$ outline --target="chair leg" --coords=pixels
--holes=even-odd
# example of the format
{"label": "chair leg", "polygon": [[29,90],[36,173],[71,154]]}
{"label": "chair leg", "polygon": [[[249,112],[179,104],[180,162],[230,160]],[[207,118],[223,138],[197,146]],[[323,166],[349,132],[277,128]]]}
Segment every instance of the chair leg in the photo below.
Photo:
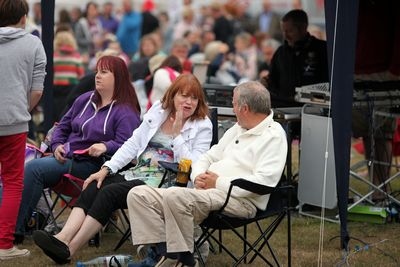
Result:
{"label": "chair leg", "polygon": [[[262,259],[270,264],[268,260],[266,260],[261,254],[261,250],[264,248],[265,244],[268,248],[273,259],[277,266],[280,266],[279,262],[272,248],[269,243],[270,238],[286,215],[286,212],[281,212],[283,213],[280,213],[268,227],[268,228],[263,231],[258,222],[257,224],[258,228],[261,234],[261,235],[253,244],[249,245],[250,247],[246,254],[241,258],[239,262],[240,262],[242,258],[244,259],[246,255],[247,255],[252,251],[255,253],[250,260],[249,263],[252,263],[257,256],[260,256]],[[263,244],[262,242],[259,246],[259,243],[264,239]],[[258,249],[254,248],[258,245]]]}
{"label": "chair leg", "polygon": [[[243,234],[245,239],[247,240],[247,225],[244,225],[243,228]],[[243,242],[243,254],[245,254],[247,250],[246,242]],[[245,256],[244,258],[244,262],[246,265],[247,261],[247,256]]]}
{"label": "chair leg", "polygon": [[114,249],[114,251],[117,251],[123,244],[126,240],[128,240],[131,234],[131,230],[130,227],[129,227],[124,234]]}
{"label": "chair leg", "polygon": [[[218,233],[219,237],[219,241],[220,243],[219,244],[222,244],[222,230],[219,230]],[[219,253],[222,253],[222,247],[219,245]]]}
{"label": "chair leg", "polygon": [[117,211],[118,217],[122,225],[123,232],[122,233],[122,234],[126,232],[125,231],[130,227],[130,224],[128,216],[127,216],[125,211],[122,209],[120,209]]}
{"label": "chair leg", "polygon": [[45,219],[46,225],[44,225],[43,229],[39,229],[42,230],[44,230],[45,226],[50,224],[54,225],[55,231],[59,233],[60,229],[58,226],[56,221],[61,214],[66,208],[67,207],[63,207],[62,210],[57,213],[57,215],[54,215],[54,210],[57,204],[60,199],[64,201],[66,201],[62,196],[57,194],[56,198],[55,198],[53,203],[51,206],[47,199],[44,190],[42,193],[44,197],[45,202],[49,210],[49,212],[46,217]]}
{"label": "chair leg", "polygon": [[291,213],[291,208],[289,207],[286,212],[287,214],[287,220],[288,242],[288,252],[287,250],[288,256],[288,267],[291,267]]}
{"label": "chair leg", "polygon": [[197,244],[196,243],[198,242],[195,242],[194,247],[195,253],[198,255],[199,263],[201,267],[205,267],[206,266],[203,258],[199,250],[199,248]]}
{"label": "chair leg", "polygon": [[123,244],[123,243],[129,239],[131,235],[131,231],[130,224],[128,216],[124,210],[120,208],[119,212],[119,216],[121,219],[121,223],[123,224],[124,230],[124,231],[118,227],[117,229],[119,230],[122,235],[121,239],[119,241],[116,246],[115,245],[114,251],[118,250]]}
{"label": "chair leg", "polygon": [[[53,212],[54,206],[56,202],[55,200],[51,206],[50,204],[46,196],[46,195],[45,191],[42,191],[42,194],[44,198],[46,204],[49,211],[49,212],[46,217],[45,220],[45,222],[49,222],[49,220],[51,220],[50,222],[55,223],[55,220]],[[45,230],[43,229],[38,229],[41,230]]]}

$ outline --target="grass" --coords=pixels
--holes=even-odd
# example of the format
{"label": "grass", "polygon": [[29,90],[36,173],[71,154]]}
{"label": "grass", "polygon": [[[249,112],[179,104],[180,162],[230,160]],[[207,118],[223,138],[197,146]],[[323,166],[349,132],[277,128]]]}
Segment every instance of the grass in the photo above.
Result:
{"label": "grass", "polygon": [[[292,266],[400,266],[400,223],[375,224],[360,222],[348,222],[348,229],[351,239],[349,243],[350,252],[347,257],[343,257],[343,252],[340,248],[340,225],[311,217],[301,216],[296,212],[292,213]],[[102,233],[100,248],[84,246],[74,258],[72,264],[65,266],[75,266],[77,260],[88,260],[98,256],[114,254],[112,250],[122,235],[114,233]],[[28,238],[21,247],[31,250],[31,256],[8,261],[0,262],[0,266],[54,266],[56,265],[34,245],[32,240]],[[277,254],[282,266],[287,266],[287,231],[285,219],[271,239],[271,243]],[[231,266],[232,262],[228,255],[224,252],[220,254],[210,254],[206,266]],[[224,234],[225,243],[230,245],[234,251],[241,250],[241,242],[231,234]],[[126,242],[116,254],[128,254],[135,255],[135,250],[130,242]],[[361,160],[361,156],[352,152],[352,163]],[[392,190],[400,190],[400,181],[393,181]],[[256,260],[251,266],[266,266],[261,260]],[[250,236],[254,239],[256,227],[249,227]],[[351,179],[350,184],[365,190],[358,184]],[[297,147],[294,147],[294,160],[296,164]],[[268,251],[264,249],[263,254],[269,257]]]}
{"label": "grass", "polygon": [[[323,239],[320,239],[321,220],[307,217],[302,217],[294,213],[292,220],[292,266],[318,266],[319,259],[322,262],[322,266],[347,266],[344,264],[340,264],[343,258],[339,240],[339,224],[324,222]],[[350,241],[350,253],[347,258],[349,266],[400,266],[400,224],[396,223],[379,225],[375,224],[356,222],[349,222],[348,227],[352,239]],[[91,247],[85,246],[74,258],[72,264],[65,266],[75,266],[76,260],[88,260],[94,257],[113,254],[112,250],[119,239],[121,235],[114,233],[105,233],[102,235],[100,247]],[[55,266],[55,264],[38,249],[33,243],[33,241],[28,239],[24,243],[23,248],[28,248],[31,252],[31,256],[10,261],[0,262],[0,266]],[[286,220],[284,221],[271,239],[271,242],[276,251],[282,265],[286,267],[287,247]],[[215,255],[211,253],[208,259],[207,266],[231,266],[232,261],[225,252]],[[236,251],[241,250],[241,243],[231,234],[224,234],[223,238]],[[134,255],[134,248],[130,242],[126,242],[117,253]],[[257,260],[251,266],[265,266],[261,261]],[[250,231],[253,238],[256,229],[252,228]],[[268,255],[266,250],[264,250],[264,255]],[[369,248],[364,245],[369,243]],[[361,249],[357,252],[357,248]]]}

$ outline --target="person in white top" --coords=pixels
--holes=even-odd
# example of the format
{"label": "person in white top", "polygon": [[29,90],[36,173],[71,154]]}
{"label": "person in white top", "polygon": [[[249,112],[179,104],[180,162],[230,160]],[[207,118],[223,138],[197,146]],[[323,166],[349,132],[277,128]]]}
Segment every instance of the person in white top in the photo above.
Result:
{"label": "person in white top", "polygon": [[162,62],[159,68],[155,70],[153,80],[153,86],[150,95],[149,99],[150,103],[154,103],[162,98],[165,93],[174,80],[181,74],[183,69],[180,61],[175,55],[170,55]]}
{"label": "person in white top", "polygon": [[[270,95],[267,89],[258,82],[246,82],[239,85],[234,89],[233,102],[233,109],[237,119],[237,123],[225,133],[218,143],[193,163],[191,176],[196,188],[171,187],[167,188],[155,188],[144,185],[134,187],[128,194],[127,201],[134,245],[153,244],[159,248],[163,246],[165,253],[156,266],[197,266],[194,256],[194,234],[193,225],[199,224],[206,219],[211,211],[219,210],[225,202],[231,181],[240,178],[265,186],[275,187],[280,180],[285,165],[287,153],[287,142],[285,132],[281,125],[273,120],[273,113],[271,109]],[[254,217],[258,209],[265,209],[269,200],[269,195],[258,195],[242,189],[235,188],[227,205],[224,210],[231,216],[246,218]]]}

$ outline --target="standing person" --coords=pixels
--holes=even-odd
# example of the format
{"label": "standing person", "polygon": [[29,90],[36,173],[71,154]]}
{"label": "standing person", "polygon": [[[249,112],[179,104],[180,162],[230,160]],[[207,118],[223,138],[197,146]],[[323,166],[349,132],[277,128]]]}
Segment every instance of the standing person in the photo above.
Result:
{"label": "standing person", "polygon": [[25,149],[29,122],[31,118],[30,112],[38,103],[42,94],[45,75],[46,57],[43,46],[39,38],[30,34],[24,30],[29,9],[28,3],[24,0],[0,0],[0,60],[1,64],[0,73],[1,84],[0,89],[0,159],[3,190],[2,201],[0,205],[0,261],[29,255],[29,251],[25,249],[19,249],[13,245],[13,236],[23,188]]}
{"label": "standing person", "polygon": [[[194,225],[200,224],[214,210],[218,210],[224,205],[231,181],[236,179],[241,178],[263,185],[273,187],[277,185],[279,181],[286,162],[287,148],[286,134],[281,125],[273,120],[273,113],[271,109],[270,96],[268,90],[258,82],[245,82],[235,88],[233,98],[233,109],[238,122],[224,134],[218,143],[193,163],[191,176],[196,188],[171,187],[167,188],[153,188],[146,185],[136,186],[129,191],[127,201],[134,245],[154,244],[163,252],[163,256],[156,266],[198,266],[194,258]],[[269,195],[260,196],[242,189],[234,189],[225,210],[229,215],[244,218],[250,218],[254,217],[258,209],[265,209],[269,200]]]}
{"label": "standing person", "polygon": [[211,14],[214,20],[213,31],[215,35],[215,39],[224,43],[231,44],[233,40],[232,41],[233,35],[233,26],[224,13],[222,4],[218,2],[213,2],[211,5]]}
{"label": "standing person", "polygon": [[282,39],[282,32],[280,26],[280,18],[279,14],[275,13],[272,8],[271,4],[271,0],[263,0],[262,3],[262,10],[258,17],[257,16],[258,24],[258,29],[260,32],[267,33],[270,38],[273,38],[279,41],[283,40]]}
{"label": "standing person", "polygon": [[83,61],[81,56],[77,49],[77,44],[73,34],[69,31],[62,31],[57,33],[54,38],[54,43],[53,68],[54,72],[53,87],[53,99],[54,103],[53,114],[53,122],[56,122],[60,120],[62,116],[62,112],[67,104],[67,97],[73,87],[79,83],[79,79],[84,76],[84,70]]}
{"label": "standing person", "polygon": [[96,3],[91,1],[87,3],[85,11],[84,16],[79,19],[78,23],[75,24],[74,28],[74,32],[75,36],[78,46],[79,53],[83,56],[86,67],[98,51],[102,50],[103,46],[104,38],[104,34],[103,29],[101,23],[99,19],[98,6]]}
{"label": "standing person", "polygon": [[127,54],[130,59],[139,48],[139,43],[141,35],[142,21],[142,16],[140,13],[133,10],[132,4],[131,0],[124,0],[122,2],[124,14],[118,28],[116,35],[123,51],[123,52]]}
{"label": "standing person", "polygon": [[[164,171],[158,164],[159,160],[173,162],[185,158],[195,161],[209,148],[212,137],[212,123],[207,117],[208,110],[204,94],[201,85],[194,75],[186,74],[179,77],[168,89],[161,101],[157,101],[144,116],[143,122],[109,161],[105,162],[101,169],[89,177],[84,184],[84,190],[75,205],[64,227],[61,232],[53,236],[44,231],[36,231],[33,236],[35,243],[50,257],[57,263],[67,263],[79,249],[84,244],[107,223],[113,211],[122,208],[127,208],[126,197],[132,187],[145,184],[156,187],[160,184]],[[137,159],[137,165],[129,170],[115,174],[133,159]]]}
{"label": "standing person", "polygon": [[142,22],[141,35],[142,37],[146,35],[154,32],[158,30],[160,25],[158,18],[153,14],[155,7],[153,0],[145,0],[142,5],[142,13],[141,11],[142,18]]}
{"label": "standing person", "polygon": [[299,103],[294,101],[295,91],[295,87],[324,82],[328,82],[329,78],[328,72],[327,51],[327,46],[326,41],[317,39],[309,34],[307,30],[308,24],[308,15],[302,10],[291,10],[282,18],[281,25],[284,38],[284,44],[278,48],[273,57],[271,62],[270,71],[268,78],[268,89],[271,91],[274,107],[285,106],[299,106]]}
{"label": "standing person", "polygon": [[104,31],[107,33],[116,34],[117,30],[118,30],[119,22],[114,16],[113,11],[113,7],[114,7],[112,2],[107,2],[103,4],[103,9],[101,14],[99,17],[101,23]]}
{"label": "standing person", "polygon": [[[110,155],[114,154],[140,124],[140,110],[135,91],[130,80],[126,65],[122,59],[114,56],[102,56],[97,63],[95,83],[95,90],[83,94],[77,98],[71,108],[64,116],[53,133],[50,148],[54,155],[33,160],[27,163],[24,179],[24,187],[21,206],[19,212],[16,230],[16,236],[23,240],[25,225],[42,194],[42,190],[56,185],[60,180],[63,174],[70,172],[75,176],[85,180],[92,173],[98,171],[103,163],[101,155],[106,154]],[[87,155],[80,156],[73,162],[72,156],[74,151],[88,149]]]}
{"label": "standing person", "polygon": [[160,50],[165,53],[168,54],[170,51],[172,43],[172,39],[174,28],[169,16],[167,12],[163,11],[162,11],[158,14],[158,18],[160,25],[160,33],[162,37],[163,43],[163,45]]}

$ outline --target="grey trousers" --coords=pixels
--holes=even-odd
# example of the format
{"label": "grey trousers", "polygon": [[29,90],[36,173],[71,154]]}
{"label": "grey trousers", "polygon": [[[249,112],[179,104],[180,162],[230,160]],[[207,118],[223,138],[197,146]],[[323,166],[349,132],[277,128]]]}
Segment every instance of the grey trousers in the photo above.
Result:
{"label": "grey trousers", "polygon": [[[171,253],[178,252],[194,251],[194,230],[195,226],[201,223],[208,216],[210,212],[221,208],[226,198],[226,193],[217,189],[199,190],[191,188],[176,187],[164,188],[153,188],[145,185],[132,188],[128,194],[127,201],[132,233],[133,245],[167,242],[167,252]],[[246,218],[250,218],[255,216],[257,209],[249,200],[241,198],[231,198],[225,209],[226,213],[233,216]]]}

